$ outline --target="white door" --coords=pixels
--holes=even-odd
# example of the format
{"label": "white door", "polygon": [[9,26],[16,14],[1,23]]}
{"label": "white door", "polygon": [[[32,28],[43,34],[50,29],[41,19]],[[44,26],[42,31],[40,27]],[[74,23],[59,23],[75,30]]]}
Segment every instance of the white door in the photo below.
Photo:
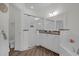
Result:
{"label": "white door", "polygon": [[[9,22],[9,13],[8,13],[8,10],[9,10],[9,5],[8,4],[5,4],[5,6],[2,6],[5,7],[4,9],[5,9],[4,11],[6,10],[6,7],[8,8],[8,10],[6,12],[3,12],[0,10],[0,56],[7,56],[9,51],[9,42],[8,42],[8,22]],[[0,9],[1,9],[1,6],[2,4],[0,4]],[[5,7],[5,6],[7,6]]]}

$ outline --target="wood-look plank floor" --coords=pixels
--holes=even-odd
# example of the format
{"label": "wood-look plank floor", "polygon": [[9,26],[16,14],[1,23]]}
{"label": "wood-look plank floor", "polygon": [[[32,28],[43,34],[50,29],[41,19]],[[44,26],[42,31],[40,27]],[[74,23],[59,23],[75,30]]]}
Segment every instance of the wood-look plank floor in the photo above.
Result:
{"label": "wood-look plank floor", "polygon": [[10,56],[58,56],[60,55],[56,53],[45,48],[41,46],[37,46],[33,48],[25,51],[15,51],[10,54]]}

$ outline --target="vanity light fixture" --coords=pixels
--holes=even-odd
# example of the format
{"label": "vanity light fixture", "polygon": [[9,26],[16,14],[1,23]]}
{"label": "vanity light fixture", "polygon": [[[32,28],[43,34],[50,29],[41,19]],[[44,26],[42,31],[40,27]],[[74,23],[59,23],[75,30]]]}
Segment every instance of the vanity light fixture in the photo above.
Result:
{"label": "vanity light fixture", "polygon": [[52,17],[53,15],[53,13],[49,13],[49,17]]}
{"label": "vanity light fixture", "polygon": [[58,11],[54,11],[54,12],[49,13],[49,17],[52,17],[58,15],[59,12]]}
{"label": "vanity light fixture", "polygon": [[54,16],[58,15],[58,11],[54,11],[53,14]]}

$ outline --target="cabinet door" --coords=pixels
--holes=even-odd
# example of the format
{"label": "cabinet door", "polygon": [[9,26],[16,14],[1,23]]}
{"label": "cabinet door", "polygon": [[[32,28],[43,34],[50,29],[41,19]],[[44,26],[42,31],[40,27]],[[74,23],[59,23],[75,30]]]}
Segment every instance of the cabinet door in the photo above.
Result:
{"label": "cabinet door", "polygon": [[59,40],[59,36],[57,35],[49,35],[48,38],[47,43],[48,41],[48,48],[53,51],[58,52],[59,45],[60,41]]}
{"label": "cabinet door", "polygon": [[58,52],[59,52],[59,49],[60,37],[55,35],[45,34],[41,34],[42,36],[41,40],[40,38],[41,42],[41,45],[53,51]]}
{"label": "cabinet door", "polygon": [[41,44],[42,46],[47,47],[48,47],[48,41],[47,43],[48,37],[48,35],[46,34],[42,34],[41,32],[40,36],[41,34],[41,40],[40,38]]}

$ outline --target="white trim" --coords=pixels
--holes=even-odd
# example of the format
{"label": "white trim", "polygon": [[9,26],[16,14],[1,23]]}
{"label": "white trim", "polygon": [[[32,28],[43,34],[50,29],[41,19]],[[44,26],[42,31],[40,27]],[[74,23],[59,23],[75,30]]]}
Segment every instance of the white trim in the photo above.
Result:
{"label": "white trim", "polygon": [[[67,49],[64,45],[60,45],[60,48],[64,50],[63,54],[65,51],[65,55],[67,51],[67,55],[68,54],[71,56],[78,56],[76,53],[72,52],[69,50],[68,51],[68,47]],[[60,55],[62,55],[61,53]],[[63,56],[65,56],[64,54]],[[61,50],[61,52],[62,52],[62,51]]]}

